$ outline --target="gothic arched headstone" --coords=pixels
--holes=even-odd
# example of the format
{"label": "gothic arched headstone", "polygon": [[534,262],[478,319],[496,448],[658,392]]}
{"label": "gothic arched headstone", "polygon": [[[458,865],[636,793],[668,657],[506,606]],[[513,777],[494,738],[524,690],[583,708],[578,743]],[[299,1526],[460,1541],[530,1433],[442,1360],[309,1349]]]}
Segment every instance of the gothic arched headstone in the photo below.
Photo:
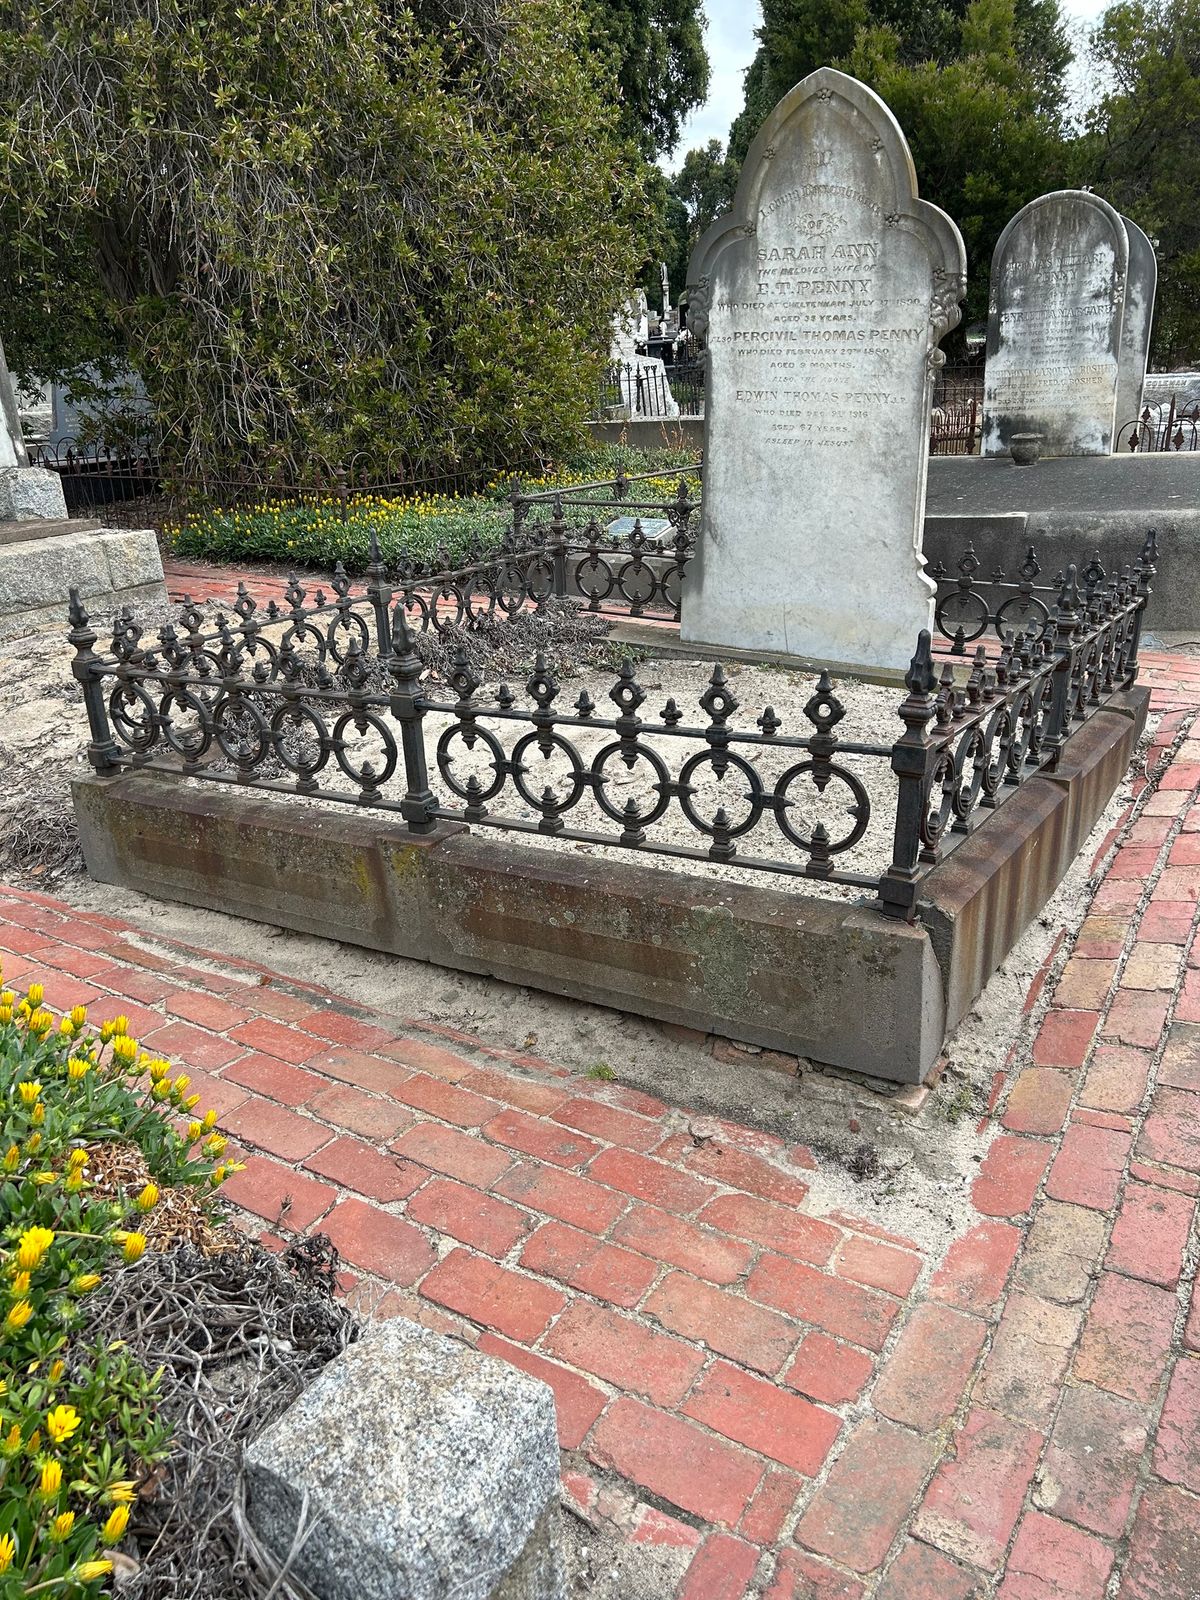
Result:
{"label": "gothic arched headstone", "polygon": [[903,133],[883,100],[854,78],[823,67],[792,88],[771,113],[747,155],[731,212],[703,235],[689,266],[689,327],[707,337],[704,492],[701,535],[682,600],[684,640],[765,651],[868,669],[903,670],[920,629],[931,626],[933,590],[921,554],[932,384],[941,358],[938,342],[960,319],[966,255],[958,229],[944,211],[918,198],[915,171]]}

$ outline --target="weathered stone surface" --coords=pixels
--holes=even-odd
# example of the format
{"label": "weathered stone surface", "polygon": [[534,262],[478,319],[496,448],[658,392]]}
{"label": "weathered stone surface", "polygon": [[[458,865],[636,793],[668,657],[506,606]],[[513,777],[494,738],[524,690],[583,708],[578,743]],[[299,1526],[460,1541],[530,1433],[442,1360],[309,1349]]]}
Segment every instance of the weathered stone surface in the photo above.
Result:
{"label": "weathered stone surface", "polygon": [[824,67],[793,88],[769,116],[746,158],[732,211],[705,233],[689,267],[689,324],[708,340],[703,521],[683,600],[682,637],[691,642],[779,652],[802,659],[897,671],[907,667],[919,629],[931,626],[933,585],[924,573],[921,551],[931,393],[941,337],[959,321],[966,257],[957,227],[940,209],[918,199],[915,172],[903,134],[887,106],[864,84]]}
{"label": "weathered stone surface", "polygon": [[60,476],[56,473],[43,467],[9,466],[0,471],[0,521],[32,519],[66,520],[67,512]]}
{"label": "weathered stone surface", "polygon": [[1127,217],[1123,217],[1129,250],[1125,305],[1119,356],[1116,416],[1117,444],[1128,438],[1128,426],[1141,416],[1157,283],[1157,262],[1153,245],[1144,231]]}
{"label": "weathered stone surface", "polygon": [[0,539],[0,638],[28,632],[59,623],[65,628],[69,588],[77,587],[86,605],[100,613],[110,613],[125,603],[143,605],[166,602],[166,590],[156,536],[152,530],[98,529],[94,524],[65,522],[61,531],[12,542]]}
{"label": "weathered stone surface", "polygon": [[559,1465],[553,1396],[548,1386],[491,1357],[400,1317],[377,1327],[331,1363],[282,1418],[253,1442],[246,1453],[250,1518],[260,1536],[281,1559],[291,1549],[307,1494],[307,1516],[317,1524],[295,1560],[294,1571],[323,1600],[445,1600],[562,1600],[563,1580],[552,1511],[558,1496]]}
{"label": "weathered stone surface", "polygon": [[992,260],[981,453],[984,457],[1008,454],[1014,434],[1040,433],[1043,456],[1108,455],[1115,437],[1118,377],[1129,258],[1128,236],[1120,215],[1100,197],[1083,191],[1063,190],[1042,196],[1022,208],[1007,224],[997,243]]}

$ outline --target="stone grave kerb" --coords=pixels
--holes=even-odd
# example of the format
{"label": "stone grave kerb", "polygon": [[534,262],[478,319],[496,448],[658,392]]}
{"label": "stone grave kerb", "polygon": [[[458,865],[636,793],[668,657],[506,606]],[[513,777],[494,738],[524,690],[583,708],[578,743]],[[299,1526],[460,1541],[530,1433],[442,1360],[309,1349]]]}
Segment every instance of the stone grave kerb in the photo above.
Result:
{"label": "stone grave kerb", "polygon": [[[957,225],[943,210],[919,197],[915,167],[901,128],[887,104],[866,85],[832,68],[819,68],[788,92],[769,115],[747,154],[730,212],[709,227],[693,251],[688,270],[689,329],[708,337],[704,440],[705,484],[701,530],[684,597],[682,637],[705,645],[755,648],[877,675],[903,675],[919,629],[931,627],[935,586],[925,573],[922,545],[932,389],[943,358],[938,342],[959,323],[966,286],[966,251]],[[747,269],[736,260],[777,228],[782,208],[794,206],[797,225],[813,225],[796,196],[816,184],[780,182],[778,152],[799,137],[806,160],[819,160],[827,137],[851,152],[842,165],[874,193],[847,207],[850,231],[864,232],[864,217],[878,230],[881,285],[919,280],[922,303],[905,369],[897,367],[884,387],[903,386],[902,403],[846,419],[846,429],[857,433],[853,464],[841,497],[822,451],[798,446],[786,462],[757,451],[731,427],[734,392],[718,370],[723,354],[714,345],[722,288]],[[731,508],[753,488],[756,473],[771,525],[763,530],[771,555],[734,556],[738,518]],[[730,603],[741,571],[758,573],[761,605]],[[803,382],[806,368],[798,351],[797,376]],[[815,195],[813,208],[826,206],[826,197]]]}

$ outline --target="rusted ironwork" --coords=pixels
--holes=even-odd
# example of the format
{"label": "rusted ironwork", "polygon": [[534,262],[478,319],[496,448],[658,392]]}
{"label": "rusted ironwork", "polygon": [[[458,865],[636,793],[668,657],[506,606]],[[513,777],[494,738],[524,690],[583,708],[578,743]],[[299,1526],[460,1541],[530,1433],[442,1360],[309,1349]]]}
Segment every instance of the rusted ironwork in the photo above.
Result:
{"label": "rusted ironwork", "polygon": [[1169,401],[1146,406],[1139,417],[1120,425],[1114,449],[1117,453],[1123,450],[1144,453],[1189,452],[1200,449],[1200,401],[1180,406],[1176,395],[1172,394]]}
{"label": "rusted ironwork", "polygon": [[[416,834],[431,832],[440,818],[688,859],[703,859],[876,891],[886,913],[911,919],[918,910],[921,877],[1028,777],[1054,768],[1070,732],[1136,678],[1141,621],[1155,568],[1155,535],[1149,535],[1136,567],[1110,577],[1096,558],[1060,576],[1049,604],[1031,551],[1014,581],[994,574],[998,605],[979,597],[978,563],[963,558],[951,594],[965,597],[950,645],[936,660],[930,634],[921,633],[898,714],[905,730],[894,743],[859,743],[838,733],[846,712],[827,673],[818,675],[800,727],[787,730],[771,706],[746,719],[720,666],[681,704],[673,698],[647,716],[647,692],[628,661],[615,674],[608,713],[584,691],[565,705],[563,684],[542,658],[535,660],[521,696],[504,684],[487,691],[461,651],[444,687],[430,682],[416,645],[419,628],[512,612],[569,583],[574,561],[600,560],[594,539],[575,549],[561,503],[552,502],[549,541],[495,558],[514,572],[510,588],[487,567],[392,583],[375,547],[365,585],[336,568],[328,591],[289,580],[283,599],[260,608],[243,583],[231,611],[209,619],[190,601],[152,639],[127,610],[117,617],[109,654],[103,656],[78,592],[72,591],[69,636],[90,726],[89,758],[99,772],[141,768],[396,812]],[[853,869],[853,853],[871,822],[872,797],[857,768],[864,762],[896,777],[892,861],[882,876]],[[676,537],[695,508],[680,484]],[[579,597],[581,608],[601,605],[595,593]]]}

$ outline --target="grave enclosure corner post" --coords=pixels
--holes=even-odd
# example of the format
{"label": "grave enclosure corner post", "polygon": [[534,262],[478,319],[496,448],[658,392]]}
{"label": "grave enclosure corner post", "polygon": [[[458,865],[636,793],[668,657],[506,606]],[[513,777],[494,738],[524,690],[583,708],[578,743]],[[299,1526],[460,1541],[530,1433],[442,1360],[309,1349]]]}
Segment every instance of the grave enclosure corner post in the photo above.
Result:
{"label": "grave enclosure corner post", "polygon": [[927,803],[935,747],[925,730],[935,715],[937,679],[932,658],[930,631],[921,629],[916,650],[904,681],[909,693],[898,709],[906,729],[893,746],[891,765],[898,779],[898,789],[892,863],[880,877],[879,894],[881,910],[890,917],[911,922],[916,918],[922,826]]}
{"label": "grave enclosure corner post", "polygon": [[415,648],[415,639],[408,625],[402,601],[394,609],[394,629],[389,667],[395,686],[390,697],[389,710],[401,727],[401,745],[405,769],[406,787],[400,810],[411,832],[425,834],[434,830],[436,823],[433,812],[437,802],[429,784],[424,741],[424,709],[419,693],[422,662]]}
{"label": "grave enclosure corner post", "polygon": [[99,635],[91,627],[88,613],[82,602],[77,587],[69,590],[69,619],[71,626],[67,640],[76,648],[71,670],[81,688],[91,736],[88,747],[88,759],[96,772],[102,774],[119,770],[119,749],[111,731],[99,671],[103,664],[93,648]]}

